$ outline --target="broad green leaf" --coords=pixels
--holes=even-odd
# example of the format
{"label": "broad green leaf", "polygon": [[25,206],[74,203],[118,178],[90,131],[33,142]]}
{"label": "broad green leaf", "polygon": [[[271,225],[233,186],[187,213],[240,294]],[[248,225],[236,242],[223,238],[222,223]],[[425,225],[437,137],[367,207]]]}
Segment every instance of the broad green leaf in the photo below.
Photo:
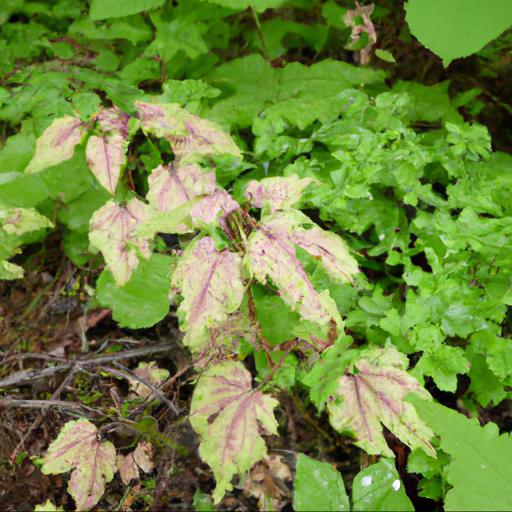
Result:
{"label": "broad green leaf", "polygon": [[393,453],[388,446],[382,431],[383,425],[405,444],[412,449],[419,448],[435,456],[435,451],[430,443],[433,433],[418,416],[412,406],[404,401],[404,397],[410,393],[414,393],[424,398],[430,397],[427,391],[419,385],[417,381],[406,372],[408,358],[391,346],[384,349],[372,348],[364,350],[358,359],[354,362],[340,379],[335,399],[327,404],[331,425],[340,432],[349,431],[358,439],[355,444],[371,454],[393,457]]}
{"label": "broad green leaf", "polygon": [[216,481],[216,487],[213,494],[214,503],[218,504],[226,492],[232,490],[231,480],[236,475],[243,475],[257,462],[263,458],[267,451],[265,443],[260,433],[259,424],[266,433],[277,434],[277,422],[274,417],[273,410],[279,403],[274,398],[252,388],[250,374],[240,362],[227,361],[210,366],[200,377],[195,388],[191,405],[190,420],[192,426],[199,435],[201,440],[199,451],[201,458],[212,468]]}
{"label": "broad green leaf", "polygon": [[491,10],[486,3],[479,0],[410,0],[405,4],[407,22],[413,35],[425,46],[442,58],[445,66],[455,59],[468,56],[478,51],[485,45],[497,37],[512,24],[512,4],[507,0],[494,0]]}
{"label": "broad green leaf", "polygon": [[24,274],[23,268],[17,265],[5,260],[0,260],[0,280],[8,280],[21,279]]}
{"label": "broad green leaf", "polygon": [[446,478],[452,487],[445,496],[444,507],[445,511],[462,511],[487,510],[506,511],[512,509],[512,440],[509,433],[500,436],[498,426],[491,422],[481,427],[477,418],[469,419],[455,411],[436,403],[423,401],[416,397],[409,397],[408,401],[412,403],[420,416],[441,439],[440,448],[451,456],[451,461],[446,468]]}
{"label": "broad green leaf", "polygon": [[68,29],[69,35],[80,34],[91,40],[107,40],[124,39],[136,44],[152,39],[152,32],[150,26],[146,23],[141,15],[136,15],[104,24],[100,24],[90,19],[76,19]]}
{"label": "broad green leaf", "polygon": [[303,511],[350,511],[349,501],[341,475],[331,464],[313,459],[303,454],[299,454],[297,458],[293,497],[293,509],[298,512]]}
{"label": "broad green leaf", "polygon": [[213,122],[198,117],[189,113],[176,104],[151,104],[138,101],[136,105],[142,127],[144,131],[169,140],[174,153],[179,157],[183,159],[201,156],[210,156],[224,154],[230,154],[240,158],[241,153],[232,138]]}
{"label": "broad green leaf", "polygon": [[290,176],[286,177],[281,177],[265,178],[259,181],[252,180],[249,182],[245,191],[245,195],[252,205],[258,208],[263,208],[267,206],[271,212],[278,210],[283,210],[291,207],[295,204],[300,201],[303,190],[315,180],[308,178],[300,179],[295,173]]}
{"label": "broad green leaf", "polygon": [[146,239],[137,234],[137,228],[139,224],[143,224],[149,217],[149,208],[138,199],[134,198],[124,205],[118,204],[111,200],[94,213],[91,219],[89,237],[92,247],[102,252],[104,259],[118,286],[122,286],[128,282],[134,269],[139,265],[140,259],[148,259],[151,253],[149,245]]}
{"label": "broad green leaf", "polygon": [[139,266],[134,270],[128,282],[119,288],[110,271],[105,269],[96,283],[97,300],[104,307],[111,308],[114,320],[122,327],[127,327],[132,329],[149,328],[161,320],[168,314],[169,308],[168,296],[170,287],[171,257],[159,254],[153,254],[148,261],[141,261]]}
{"label": "broad green leaf", "polygon": [[[169,371],[158,367],[155,361],[147,362],[140,362],[137,367],[132,373],[145,380],[154,386],[157,387],[170,376]],[[143,383],[135,379],[129,379],[129,385],[131,390],[137,395],[143,398],[151,397],[153,395],[153,391]]]}
{"label": "broad green leaf", "polygon": [[227,250],[217,251],[212,237],[205,237],[190,244],[179,260],[172,279],[172,285],[183,295],[183,300],[178,310],[181,320],[181,328],[186,333],[183,341],[193,352],[197,352],[205,348],[205,334],[211,328],[228,318],[229,314],[235,312],[241,305],[245,289],[241,274],[242,261],[240,256]]}
{"label": "broad green leaf", "polygon": [[53,121],[51,124],[36,141],[36,145],[35,154],[24,171],[29,174],[39,172],[47,168],[52,167],[71,158],[73,156],[76,145],[80,143],[85,132],[84,126],[80,119],[71,116],[64,116]]}
{"label": "broad green leaf", "polygon": [[352,494],[353,510],[362,512],[366,511],[371,512],[375,511],[384,512],[414,512],[414,507],[406,493],[402,482],[392,460],[383,458],[379,462],[368,467],[357,474],[352,485]]}
{"label": "broad green leaf", "polygon": [[294,311],[295,307],[303,318],[322,325],[328,324],[332,320],[340,322],[339,314],[335,305],[327,291],[320,293],[316,291],[296,255],[295,244],[312,255],[318,257],[329,274],[338,282],[350,282],[357,271],[357,265],[344,242],[334,233],[324,231],[312,223],[309,218],[297,210],[275,213],[265,217],[254,232],[249,237],[245,262],[248,269],[262,285],[269,280],[277,286],[281,297]]}
{"label": "broad green leaf", "polygon": [[111,481],[116,471],[116,454],[114,445],[109,441],[99,442],[97,436],[98,431],[94,425],[84,418],[74,421],[70,421],[65,424],[57,437],[50,445],[44,458],[41,470],[43,474],[57,474],[71,471],[71,476],[68,486],[68,491],[75,501],[78,510],[89,510],[97,504],[105,490],[105,484]]}
{"label": "broad green leaf", "polygon": [[252,7],[258,12],[262,12],[270,8],[277,8],[284,4],[286,0],[204,0],[225,7],[239,11]]}
{"label": "broad green leaf", "polygon": [[93,20],[99,20],[122,17],[157,8],[162,6],[165,2],[165,0],[91,0],[90,9],[90,18]]}

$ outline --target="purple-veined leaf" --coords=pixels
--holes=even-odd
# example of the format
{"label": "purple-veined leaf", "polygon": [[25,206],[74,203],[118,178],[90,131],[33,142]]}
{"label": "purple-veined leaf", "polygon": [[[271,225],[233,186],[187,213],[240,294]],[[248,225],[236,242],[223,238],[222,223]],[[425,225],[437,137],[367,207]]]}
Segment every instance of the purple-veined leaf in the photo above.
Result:
{"label": "purple-veined leaf", "polygon": [[[347,11],[343,18],[345,25],[352,28],[350,49],[356,49],[356,54],[355,56],[357,61],[363,65],[368,64],[370,60],[371,50],[377,41],[377,34],[374,26],[370,18],[374,8],[374,5],[360,5],[356,2],[356,8]],[[361,49],[357,49],[357,45],[363,33],[367,33],[367,44]]]}
{"label": "purple-veined leaf", "polygon": [[191,210],[190,214],[194,227],[203,228],[214,223],[218,223],[222,226],[224,226],[224,222],[227,215],[240,208],[237,202],[223,189],[219,188],[212,194],[201,199]]}
{"label": "purple-veined leaf", "polygon": [[72,116],[64,116],[53,121],[50,125],[36,141],[36,145],[35,154],[25,170],[27,174],[39,172],[45,169],[56,165],[69,159],[73,156],[76,145],[80,143],[85,132],[83,124],[79,119]]}
{"label": "purple-veined leaf", "polygon": [[160,211],[171,211],[183,205],[192,199],[199,196],[212,194],[216,188],[216,178],[214,172],[206,172],[202,168],[195,164],[188,164],[186,165],[177,165],[171,166],[161,165],[154,169],[148,179],[149,187],[147,198],[151,206]]}
{"label": "purple-veined leaf", "polygon": [[173,286],[181,293],[183,300],[178,310],[181,321],[181,328],[186,332],[183,342],[194,352],[201,350],[208,338],[206,334],[210,328],[225,320],[229,314],[235,312],[241,304],[245,290],[241,275],[241,268],[242,264],[240,256],[227,250],[218,251],[211,237],[204,237],[199,240],[191,243],[184,252],[179,261],[173,275]]}
{"label": "purple-veined leaf", "polygon": [[106,483],[111,481],[116,471],[116,454],[114,445],[109,441],[99,442],[97,436],[98,431],[94,425],[87,420],[82,419],[65,423],[58,436],[51,444],[44,458],[41,470],[44,474],[57,474],[71,471],[71,476],[68,486],[68,491],[75,501],[77,510],[88,510],[96,504],[104,493]]}
{"label": "purple-veined leaf", "polygon": [[113,108],[103,109],[97,114],[96,119],[100,128],[101,134],[98,136],[94,135],[89,138],[86,149],[86,156],[89,167],[100,183],[111,195],[114,195],[125,161],[128,133],[128,126],[129,116],[114,106]]}
{"label": "purple-veined leaf", "polygon": [[420,448],[431,456],[436,457],[436,453],[430,442],[434,434],[418,416],[413,406],[403,399],[411,392],[425,399],[431,399],[429,394],[406,370],[409,363],[407,357],[392,347],[382,348],[371,348],[363,351],[357,361],[352,364],[339,381],[336,395],[327,407],[331,423],[335,429],[341,432],[351,431],[357,439],[356,445],[373,455],[394,456],[386,442],[382,431],[383,425],[411,449]]}
{"label": "purple-veined leaf", "polygon": [[110,133],[119,133],[124,139],[128,138],[128,125],[130,118],[130,116],[116,107],[105,109],[103,109],[98,112],[96,119],[102,132],[107,134]]}
{"label": "purple-veined leaf", "polygon": [[300,178],[294,174],[287,177],[277,177],[265,178],[259,181],[252,180],[249,182],[245,191],[245,195],[252,205],[258,208],[262,208],[268,206],[271,212],[278,210],[283,210],[291,207],[300,200],[303,190],[314,181],[312,178]]}
{"label": "purple-veined leaf", "polygon": [[219,503],[226,491],[232,490],[231,479],[236,475],[242,475],[265,456],[267,449],[261,434],[259,424],[268,433],[277,434],[277,422],[274,417],[273,410],[279,403],[274,398],[252,388],[251,375],[240,362],[227,361],[209,367],[200,377],[194,391],[191,407],[190,420],[192,426],[202,439],[199,450],[201,458],[212,468],[217,484],[213,494],[214,502]]}
{"label": "purple-veined leaf", "polygon": [[141,257],[146,259],[150,257],[151,253],[148,241],[137,233],[137,227],[149,219],[149,208],[138,199],[134,198],[124,205],[118,204],[111,200],[97,210],[91,218],[89,236],[91,246],[101,251],[108,267],[112,274],[118,286],[124,285],[129,280],[133,270],[138,266]]}
{"label": "purple-veined leaf", "polygon": [[184,161],[196,156],[210,156],[218,154],[231,154],[238,157],[242,155],[240,150],[231,137],[214,123],[189,113],[177,104],[153,104],[137,101],[135,103],[140,119],[142,128],[145,132],[154,134],[158,137],[163,137],[169,140],[174,153]]}
{"label": "purple-veined leaf", "polygon": [[[154,386],[157,387],[165,380],[169,377],[169,371],[158,367],[155,361],[147,362],[140,362],[137,368],[133,372],[134,374],[148,382]],[[144,398],[149,397],[153,395],[153,391],[143,383],[133,378],[128,379],[130,388],[137,396]]]}
{"label": "purple-veined leaf", "polygon": [[88,141],[86,149],[86,155],[88,164],[91,171],[96,177],[100,183],[111,195],[115,195],[115,191],[120,177],[122,168],[125,162],[125,142],[122,136],[118,132],[110,135],[95,136],[91,136]]}
{"label": "purple-veined leaf", "polygon": [[273,213],[264,218],[257,228],[249,237],[245,262],[250,272],[263,284],[270,280],[277,286],[281,298],[292,308],[296,308],[303,318],[324,326],[333,319],[339,325],[341,321],[335,304],[326,289],[320,294],[315,290],[306,272],[296,255],[296,245],[318,258],[332,278],[339,282],[351,282],[353,276],[357,271],[357,264],[350,254],[344,242],[337,235],[323,230],[314,224],[303,214],[296,210]]}

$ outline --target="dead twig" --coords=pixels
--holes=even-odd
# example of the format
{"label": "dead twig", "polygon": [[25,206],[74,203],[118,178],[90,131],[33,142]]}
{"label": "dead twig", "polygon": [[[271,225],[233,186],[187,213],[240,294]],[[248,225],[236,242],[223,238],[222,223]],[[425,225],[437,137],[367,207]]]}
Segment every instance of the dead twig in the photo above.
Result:
{"label": "dead twig", "polygon": [[[0,379],[0,388],[11,387],[17,385],[30,383],[38,379],[47,378],[54,375],[68,370],[74,366],[80,369],[81,367],[99,365],[127,359],[132,359],[146,356],[150,354],[162,353],[176,348],[176,344],[167,343],[166,344],[152,345],[142,348],[129,350],[108,354],[102,354],[70,360],[59,359],[64,363],[53,367],[45,368],[38,370],[24,370],[16,372],[3,379]],[[17,357],[25,357],[21,354],[11,354],[6,359],[4,363]]]}

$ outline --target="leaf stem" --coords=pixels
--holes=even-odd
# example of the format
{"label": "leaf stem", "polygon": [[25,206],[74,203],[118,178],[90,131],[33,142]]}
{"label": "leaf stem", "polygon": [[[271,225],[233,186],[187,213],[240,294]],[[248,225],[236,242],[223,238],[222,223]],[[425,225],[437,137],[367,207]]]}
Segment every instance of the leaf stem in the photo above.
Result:
{"label": "leaf stem", "polygon": [[264,59],[269,63],[270,63],[270,59],[265,41],[263,35],[259,18],[257,13],[252,5],[250,5],[250,9],[254,20],[255,22],[256,29],[261,46]]}

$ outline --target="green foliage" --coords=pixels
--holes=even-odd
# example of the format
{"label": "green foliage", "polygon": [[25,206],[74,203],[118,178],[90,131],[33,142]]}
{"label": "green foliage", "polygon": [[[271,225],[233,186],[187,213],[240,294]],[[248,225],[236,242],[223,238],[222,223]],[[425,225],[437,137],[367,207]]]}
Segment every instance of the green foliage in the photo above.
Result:
{"label": "green foliage", "polygon": [[425,46],[441,57],[446,67],[454,59],[468,56],[478,51],[512,25],[512,5],[506,0],[498,0],[493,3],[493,8],[489,10],[486,4],[478,0],[452,0],[448,2],[441,0],[408,0],[405,7],[407,13],[406,18],[412,33]]}
{"label": "green foliage", "polygon": [[[359,16],[352,2],[191,0],[186,2],[52,0],[47,2],[9,1],[0,13],[0,121],[3,130],[0,162],[0,279],[20,278],[27,263],[21,247],[43,242],[50,228],[72,262],[98,278],[91,306],[107,307],[122,328],[149,328],[174,313],[198,374],[189,420],[200,438],[200,454],[216,477],[215,504],[267,453],[265,435],[279,433],[278,397],[287,392],[301,395],[307,409],[319,411],[337,432],[379,460],[362,470],[352,482],[352,510],[413,510],[391,458],[396,454],[384,427],[412,449],[407,472],[420,474],[419,495],[444,502],[445,510],[468,509],[474,497],[481,509],[501,507],[511,494],[500,457],[510,449],[509,436],[498,437],[493,424],[483,428],[432,402],[404,401],[409,391],[424,398],[449,396],[475,410],[510,399],[512,364],[510,339],[512,206],[512,157],[492,150],[488,129],[474,122],[467,107],[479,92],[476,88],[451,99],[449,81],[431,85],[389,80],[386,71],[342,62],[336,48],[360,62],[371,57],[372,22],[386,16],[383,6],[360,6]],[[341,475],[330,464],[298,456],[293,497],[295,509],[350,510]],[[458,8],[455,28],[450,28],[449,51],[426,42],[446,60],[474,51],[496,34],[497,25],[461,38],[459,32],[475,12]],[[109,459],[90,489],[71,491],[79,507],[88,508],[98,501],[114,471],[113,447],[95,441],[96,426],[88,424],[86,443]],[[407,14],[414,34],[415,12],[435,7],[436,16],[420,18],[426,30],[435,19],[436,35],[452,22],[449,6],[409,1]],[[76,457],[58,471],[74,471],[73,483],[85,471]],[[211,510],[213,506],[199,490],[193,500],[196,510]],[[394,57],[381,48],[374,54],[388,63]],[[130,465],[124,457],[124,480],[130,482]],[[44,471],[52,471],[50,447]],[[73,421],[62,429],[63,438],[73,429]],[[163,439],[154,424],[150,436]],[[466,492],[469,483],[481,498]]]}
{"label": "green foliage", "polygon": [[500,436],[497,425],[491,422],[481,428],[476,418],[468,419],[461,414],[439,404],[423,402],[416,399],[411,399],[420,415],[440,437],[440,447],[452,458],[445,468],[447,481],[453,488],[449,490],[445,498],[445,511],[484,510],[509,510],[512,505],[512,495],[511,464],[512,442],[508,433]]}

